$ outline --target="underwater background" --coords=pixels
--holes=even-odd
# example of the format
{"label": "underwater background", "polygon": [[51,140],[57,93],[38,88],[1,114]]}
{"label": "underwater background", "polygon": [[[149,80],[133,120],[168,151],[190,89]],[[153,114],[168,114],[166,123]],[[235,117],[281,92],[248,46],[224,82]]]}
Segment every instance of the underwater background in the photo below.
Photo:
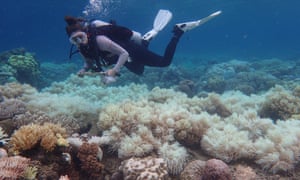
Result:
{"label": "underwater background", "polygon": [[0,27],[0,37],[2,41],[0,48],[3,51],[18,47],[24,47],[30,51],[35,52],[40,59],[44,61],[64,61],[68,58],[69,42],[64,30],[65,24],[63,19],[65,15],[83,16],[83,11],[88,10],[89,12],[88,18],[99,18],[105,20],[115,19],[118,24],[132,28],[143,34],[152,28],[152,24],[156,14],[159,9],[168,9],[173,12],[173,19],[165,29],[153,42],[151,47],[157,52],[162,52],[169,37],[173,24],[186,21],[195,20],[218,10],[223,10],[222,15],[208,24],[190,32],[185,35],[180,44],[177,53],[192,54],[205,58],[218,58],[224,59],[241,57],[246,59],[257,58],[272,58],[276,57],[293,59],[299,56],[300,11],[298,9],[300,2],[296,0],[255,0],[251,1],[237,0],[228,1],[218,0],[203,0],[199,1],[191,0],[165,0],[161,1],[147,0],[142,1],[136,0],[104,0],[99,3],[100,9],[95,9],[95,7],[89,7],[89,1],[85,0],[64,0],[42,1],[36,0],[24,1],[12,0],[3,2],[0,11],[1,24]]}
{"label": "underwater background", "polygon": [[[189,180],[193,179],[236,180],[292,180],[300,179],[300,13],[300,1],[294,0],[182,0],[72,0],[30,1],[10,0],[1,3],[0,14],[0,179],[20,179],[99,180],[106,179],[117,180],[126,179]],[[173,61],[169,67],[162,68],[146,67],[143,75],[139,76],[123,68],[116,82],[108,85],[102,82],[104,77],[98,74],[89,74],[80,78],[76,73],[82,68],[83,60],[78,54],[69,59],[70,42],[66,34],[64,16],[69,15],[107,21],[114,20],[120,25],[128,27],[143,34],[152,29],[153,21],[159,9],[168,9],[174,14],[171,22],[151,42],[149,49],[162,55],[171,35],[171,31],[174,24],[203,18],[221,9],[222,14],[201,26],[185,33],[180,40]]]}

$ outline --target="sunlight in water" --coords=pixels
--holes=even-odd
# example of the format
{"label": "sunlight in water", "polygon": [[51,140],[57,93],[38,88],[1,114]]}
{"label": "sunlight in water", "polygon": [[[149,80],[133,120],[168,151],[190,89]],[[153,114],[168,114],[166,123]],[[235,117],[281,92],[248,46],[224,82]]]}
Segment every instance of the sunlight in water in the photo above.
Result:
{"label": "sunlight in water", "polygon": [[108,0],[89,0],[89,2],[85,7],[82,13],[86,16],[88,17],[99,16],[97,17],[101,16],[103,17],[109,15],[109,14],[111,11],[111,9],[116,7],[120,1]]}

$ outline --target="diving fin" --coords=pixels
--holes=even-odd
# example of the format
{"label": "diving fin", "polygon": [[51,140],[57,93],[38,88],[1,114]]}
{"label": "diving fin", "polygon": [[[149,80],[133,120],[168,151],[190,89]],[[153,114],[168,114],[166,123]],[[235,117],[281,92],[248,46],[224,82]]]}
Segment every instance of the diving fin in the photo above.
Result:
{"label": "diving fin", "polygon": [[201,25],[212,19],[222,13],[222,11],[219,11],[215,12],[206,17],[196,21],[187,22],[176,24],[176,26],[180,29],[185,32],[195,28],[196,27],[200,26]]}
{"label": "diving fin", "polygon": [[157,35],[159,31],[160,31],[168,24],[172,17],[172,13],[168,10],[164,10],[163,9],[159,10],[153,23],[153,29],[148,32],[143,36],[143,40],[149,41]]}

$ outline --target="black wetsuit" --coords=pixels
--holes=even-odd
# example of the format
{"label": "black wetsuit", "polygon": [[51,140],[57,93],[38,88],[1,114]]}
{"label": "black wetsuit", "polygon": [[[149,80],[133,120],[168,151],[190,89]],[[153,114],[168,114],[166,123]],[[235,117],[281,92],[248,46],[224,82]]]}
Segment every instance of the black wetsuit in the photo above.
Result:
{"label": "black wetsuit", "polygon": [[128,53],[130,57],[131,61],[124,64],[124,66],[134,73],[141,75],[144,71],[144,66],[161,67],[165,67],[170,65],[172,61],[176,48],[178,42],[180,38],[183,33],[180,29],[174,28],[173,32],[174,34],[166,48],[163,56],[157,54],[147,49],[147,47],[142,45],[137,44],[130,40],[131,34],[132,36],[132,31],[126,28],[120,26],[112,25],[108,25],[110,26],[97,27],[98,30],[91,30],[89,37],[89,41],[88,46],[80,48],[80,52],[86,57],[93,59],[99,64],[99,58],[103,59],[108,65],[117,63],[118,58],[117,56],[109,57],[109,52],[100,51],[97,47],[96,38],[97,35],[104,35],[106,36],[125,49]]}

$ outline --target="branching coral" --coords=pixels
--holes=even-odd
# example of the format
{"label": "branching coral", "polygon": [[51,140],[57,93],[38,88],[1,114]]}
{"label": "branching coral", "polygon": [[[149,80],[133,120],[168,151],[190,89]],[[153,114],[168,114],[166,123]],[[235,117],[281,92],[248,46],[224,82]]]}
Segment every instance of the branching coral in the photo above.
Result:
{"label": "branching coral", "polygon": [[104,165],[100,163],[98,159],[97,160],[99,150],[99,146],[97,144],[91,143],[83,143],[80,147],[77,156],[81,163],[81,169],[85,172],[87,176],[93,179],[101,179],[101,178],[103,174],[102,172],[104,168]]}
{"label": "branching coral", "polygon": [[46,123],[43,125],[38,125],[34,124],[23,126],[15,132],[11,138],[11,139],[10,143],[12,147],[11,151],[15,154],[19,154],[23,151],[28,150],[32,148],[38,143],[47,151],[52,151],[61,140],[61,138],[66,137],[66,130],[59,125],[54,124],[50,123]]}

